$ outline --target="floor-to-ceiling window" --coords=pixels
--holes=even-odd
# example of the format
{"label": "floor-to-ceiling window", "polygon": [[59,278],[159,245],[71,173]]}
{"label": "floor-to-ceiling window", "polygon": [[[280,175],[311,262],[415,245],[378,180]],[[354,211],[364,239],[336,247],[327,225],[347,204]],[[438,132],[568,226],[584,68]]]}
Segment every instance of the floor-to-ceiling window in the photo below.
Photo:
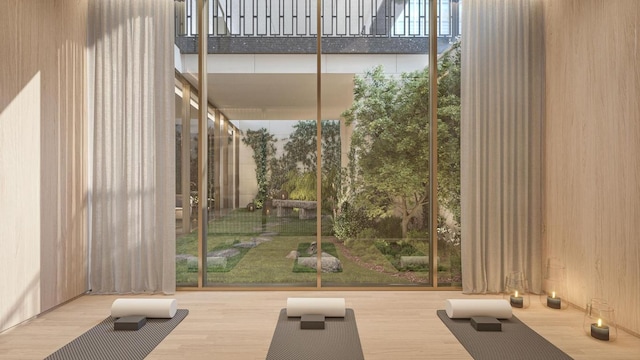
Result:
{"label": "floor-to-ceiling window", "polygon": [[[198,151],[198,93],[196,1],[176,1],[176,30],[184,81],[176,86],[176,214],[178,286],[286,286],[290,287],[399,286],[411,287],[460,286],[459,104],[459,0],[438,0],[437,26],[438,80],[437,212],[436,237],[430,233],[431,185],[429,166],[436,153],[430,149],[429,0],[386,1],[326,0],[320,3],[298,0],[261,2],[221,0],[209,3],[209,47],[207,81],[209,116],[206,131],[207,152]],[[198,224],[198,182],[207,183],[207,224]],[[206,179],[198,172],[198,156],[206,156]],[[205,227],[206,237],[199,247],[197,231]]]}

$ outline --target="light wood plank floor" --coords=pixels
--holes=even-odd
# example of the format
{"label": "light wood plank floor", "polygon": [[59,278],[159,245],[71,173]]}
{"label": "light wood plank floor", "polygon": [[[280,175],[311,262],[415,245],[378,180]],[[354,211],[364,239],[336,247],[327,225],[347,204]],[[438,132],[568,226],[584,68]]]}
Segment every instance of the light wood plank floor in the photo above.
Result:
{"label": "light wood plank floor", "polygon": [[[178,307],[189,309],[189,315],[150,355],[147,359],[265,359],[280,309],[285,307],[287,297],[344,297],[348,307],[354,309],[361,341],[366,359],[471,359],[466,351],[437,317],[436,310],[444,308],[444,300],[448,298],[499,298],[499,296],[469,296],[456,292],[345,291],[305,292],[276,291],[248,292],[234,291],[220,292],[181,291],[177,293]],[[103,296],[93,295],[81,297],[41,316],[0,334],[0,359],[42,359],[109,316],[111,303],[120,296]],[[514,314],[528,325],[575,359],[640,360],[640,339],[621,331],[616,342],[603,342],[591,338],[582,331],[583,313],[574,307],[561,311],[544,308],[536,297],[532,297],[529,309],[514,309]]]}

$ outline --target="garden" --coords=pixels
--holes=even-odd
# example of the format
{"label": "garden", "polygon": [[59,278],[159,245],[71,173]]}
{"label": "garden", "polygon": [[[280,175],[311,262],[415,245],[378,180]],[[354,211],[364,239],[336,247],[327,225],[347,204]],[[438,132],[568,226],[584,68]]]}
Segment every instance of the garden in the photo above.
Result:
{"label": "garden", "polygon": [[[342,113],[344,126],[351,127],[347,154],[343,154],[341,120],[323,120],[318,124],[312,120],[297,121],[285,139],[268,132],[269,126],[243,130],[242,143],[252,152],[257,188],[253,201],[243,209],[236,209],[209,222],[206,249],[206,284],[279,284],[316,286],[316,266],[321,264],[323,285],[393,284],[412,285],[432,283],[428,227],[431,209],[429,175],[430,148],[429,103],[429,69],[389,77],[380,66],[354,78],[354,99],[351,107]],[[439,286],[459,286],[461,282],[460,253],[460,62],[459,43],[455,43],[440,58],[438,65],[438,167],[437,266]],[[197,285],[197,238],[193,233],[177,238],[177,283],[181,286]],[[304,203],[319,203],[322,216],[320,220],[306,218],[308,209],[278,217],[273,212],[264,211],[276,199],[289,199]],[[317,240],[317,221],[322,221],[321,262],[311,249]],[[318,162],[318,148],[323,160]],[[322,135],[318,140],[318,125]]]}
{"label": "garden", "polygon": [[[308,252],[310,245],[315,243],[316,219],[301,220],[294,216],[279,218],[274,215],[267,216],[264,225],[262,212],[251,212],[245,209],[239,209],[209,223],[207,241],[207,285],[266,286],[272,285],[303,286],[316,286],[316,269],[299,265],[298,260],[307,257],[315,259],[316,255]],[[420,257],[429,252],[426,240],[401,241],[403,240],[357,239],[342,242],[332,234],[332,219],[326,215],[322,219],[322,252],[338,259],[340,263],[339,271],[322,273],[323,286],[350,286],[367,285],[371,286],[428,284],[430,280],[428,267],[422,263],[416,267],[400,267],[400,259],[403,255]],[[177,237],[176,250],[177,286],[197,286],[197,232]],[[438,275],[443,279],[451,276],[446,268],[441,268]]]}

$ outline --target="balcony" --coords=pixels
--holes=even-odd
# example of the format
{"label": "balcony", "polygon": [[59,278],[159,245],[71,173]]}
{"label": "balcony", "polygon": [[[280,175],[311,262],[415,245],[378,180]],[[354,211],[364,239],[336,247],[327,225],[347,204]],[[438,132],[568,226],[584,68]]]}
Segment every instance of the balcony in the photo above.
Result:
{"label": "balcony", "polygon": [[[208,54],[314,54],[316,50],[317,24],[317,5],[309,0],[218,0],[209,2]],[[429,47],[428,0],[325,0],[321,7],[322,35],[322,53],[327,54],[428,54]],[[197,54],[196,0],[175,1],[176,44],[182,54]],[[447,48],[453,39],[460,35],[459,0],[439,0],[438,27],[438,53]]]}

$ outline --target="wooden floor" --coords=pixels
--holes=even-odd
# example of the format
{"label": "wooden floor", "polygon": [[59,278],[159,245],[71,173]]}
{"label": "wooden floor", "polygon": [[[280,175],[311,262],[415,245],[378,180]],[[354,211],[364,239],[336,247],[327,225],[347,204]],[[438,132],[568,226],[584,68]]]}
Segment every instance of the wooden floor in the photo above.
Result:
{"label": "wooden floor", "polygon": [[[268,291],[264,292],[189,292],[177,292],[178,308],[187,308],[191,313],[150,355],[147,359],[265,359],[280,309],[285,307],[287,297],[344,297],[348,307],[354,309],[365,359],[471,359],[466,351],[437,317],[436,310],[444,308],[444,300],[448,298],[472,298],[459,292],[344,291],[303,292]],[[109,316],[111,303],[120,296],[103,296],[93,295],[81,297],[41,316],[0,334],[0,359],[42,359]],[[640,359],[640,339],[621,331],[616,342],[601,342],[588,336],[582,331],[583,313],[577,309],[553,310],[543,307],[536,297],[532,297],[529,309],[514,309],[514,314],[541,335],[576,359],[605,359],[609,360]],[[495,298],[500,296],[486,296],[483,298]]]}

